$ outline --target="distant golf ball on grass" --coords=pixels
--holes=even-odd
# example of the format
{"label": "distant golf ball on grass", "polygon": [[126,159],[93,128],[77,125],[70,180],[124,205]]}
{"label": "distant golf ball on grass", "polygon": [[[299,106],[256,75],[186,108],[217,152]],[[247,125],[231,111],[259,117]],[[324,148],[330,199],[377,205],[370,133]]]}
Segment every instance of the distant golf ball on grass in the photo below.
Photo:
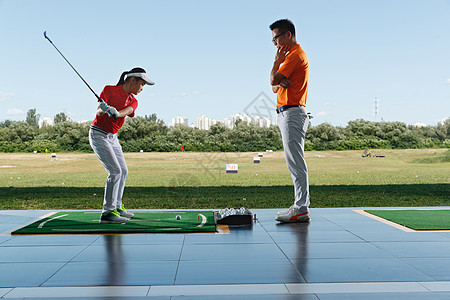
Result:
{"label": "distant golf ball on grass", "polygon": [[176,218],[176,220],[181,220],[181,216],[179,215],[177,215]]}

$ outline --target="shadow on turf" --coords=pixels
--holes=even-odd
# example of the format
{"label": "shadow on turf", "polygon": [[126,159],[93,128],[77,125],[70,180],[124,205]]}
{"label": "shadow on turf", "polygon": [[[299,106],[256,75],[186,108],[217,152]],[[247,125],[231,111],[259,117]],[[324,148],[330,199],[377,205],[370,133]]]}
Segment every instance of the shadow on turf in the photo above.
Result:
{"label": "shadow on turf", "polygon": [[[258,208],[278,208],[291,206],[293,198],[293,186],[287,186],[222,186],[218,187],[125,187],[124,202],[129,209],[191,209],[237,207]],[[396,206],[450,206],[450,184],[411,184],[409,185],[348,185],[310,186],[311,198],[311,207],[373,207]],[[21,209],[101,209],[103,200],[103,188],[97,187],[2,187],[0,191],[0,210]]]}

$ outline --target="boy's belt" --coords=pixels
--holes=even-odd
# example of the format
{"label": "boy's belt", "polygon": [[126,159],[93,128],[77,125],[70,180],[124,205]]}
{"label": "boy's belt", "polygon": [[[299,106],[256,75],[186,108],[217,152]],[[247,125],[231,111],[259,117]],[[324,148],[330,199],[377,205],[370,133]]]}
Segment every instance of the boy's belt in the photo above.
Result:
{"label": "boy's belt", "polygon": [[278,114],[290,108],[295,107],[300,107],[300,105],[283,105],[285,106],[281,106],[276,109],[277,114]]}

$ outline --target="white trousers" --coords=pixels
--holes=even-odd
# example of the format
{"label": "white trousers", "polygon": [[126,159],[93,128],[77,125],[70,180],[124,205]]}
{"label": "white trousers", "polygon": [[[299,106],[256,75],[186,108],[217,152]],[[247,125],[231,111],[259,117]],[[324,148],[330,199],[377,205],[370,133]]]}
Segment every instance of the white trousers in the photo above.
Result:
{"label": "white trousers", "polygon": [[106,181],[103,206],[103,213],[107,213],[121,207],[123,194],[126,180],[128,174],[128,170],[122,149],[116,134],[109,133],[105,133],[90,129],[89,136],[90,145],[103,165],[108,174]]}
{"label": "white trousers", "polygon": [[294,205],[306,211],[310,204],[309,186],[307,166],[304,156],[304,148],[305,136],[309,123],[309,118],[304,107],[300,106],[301,107],[292,107],[278,114],[278,123],[281,133],[287,166],[293,180],[295,198]]}

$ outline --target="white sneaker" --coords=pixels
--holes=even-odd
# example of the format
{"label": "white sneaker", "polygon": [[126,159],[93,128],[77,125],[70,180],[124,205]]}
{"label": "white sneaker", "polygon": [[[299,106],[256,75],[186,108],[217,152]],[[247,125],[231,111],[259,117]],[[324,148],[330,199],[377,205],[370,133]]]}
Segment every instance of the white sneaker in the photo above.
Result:
{"label": "white sneaker", "polygon": [[274,220],[279,221],[284,223],[297,222],[309,222],[311,218],[308,210],[302,210],[299,208],[292,205],[290,208],[284,211],[279,211],[276,216]]}
{"label": "white sneaker", "polygon": [[127,218],[123,217],[121,217],[119,212],[115,209],[115,210],[106,214],[102,214],[100,219],[100,223],[115,224],[125,224],[128,220]]}
{"label": "white sneaker", "polygon": [[128,212],[125,208],[123,204],[122,205],[121,207],[116,209],[119,213],[121,217],[126,217],[124,218],[130,219],[134,217],[134,214],[130,212]]}

